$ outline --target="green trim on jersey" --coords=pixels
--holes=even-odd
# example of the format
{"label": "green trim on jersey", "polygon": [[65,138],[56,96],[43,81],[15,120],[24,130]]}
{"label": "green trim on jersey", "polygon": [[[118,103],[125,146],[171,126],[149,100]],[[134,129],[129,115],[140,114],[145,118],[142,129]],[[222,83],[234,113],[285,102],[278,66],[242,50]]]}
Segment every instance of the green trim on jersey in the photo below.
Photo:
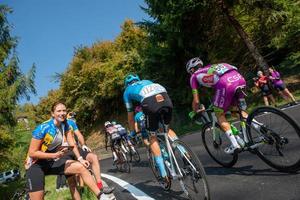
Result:
{"label": "green trim on jersey", "polygon": [[198,94],[198,89],[192,89],[192,94]]}

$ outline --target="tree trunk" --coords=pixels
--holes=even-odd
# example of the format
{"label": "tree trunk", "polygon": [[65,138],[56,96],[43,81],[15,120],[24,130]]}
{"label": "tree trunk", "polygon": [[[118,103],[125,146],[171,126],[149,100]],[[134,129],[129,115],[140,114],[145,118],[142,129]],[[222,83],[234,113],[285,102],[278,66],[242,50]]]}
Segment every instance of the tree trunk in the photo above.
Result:
{"label": "tree trunk", "polygon": [[231,15],[229,11],[227,6],[225,4],[224,0],[221,0],[218,2],[223,12],[224,13],[231,24],[236,30],[249,50],[252,56],[255,60],[258,67],[259,66],[264,71],[265,75],[268,75],[269,73],[268,69],[268,65],[264,58],[263,57],[259,52],[257,48],[251,40],[247,33],[246,33],[241,25],[233,15]]}

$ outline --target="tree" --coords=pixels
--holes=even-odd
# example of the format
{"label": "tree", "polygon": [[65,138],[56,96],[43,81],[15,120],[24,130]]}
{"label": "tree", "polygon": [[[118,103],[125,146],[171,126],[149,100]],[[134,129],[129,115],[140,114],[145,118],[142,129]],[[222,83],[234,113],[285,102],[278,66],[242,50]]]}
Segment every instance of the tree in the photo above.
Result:
{"label": "tree", "polygon": [[22,98],[29,98],[29,93],[35,93],[34,81],[35,73],[35,66],[33,66],[28,74],[26,75],[22,73],[19,67],[19,62],[17,56],[15,52],[15,48],[17,44],[16,38],[10,35],[10,26],[8,22],[6,16],[13,11],[6,6],[0,5],[0,158],[1,160],[7,151],[6,151],[9,147],[13,146],[13,141],[12,137],[16,123],[14,112],[19,99]]}

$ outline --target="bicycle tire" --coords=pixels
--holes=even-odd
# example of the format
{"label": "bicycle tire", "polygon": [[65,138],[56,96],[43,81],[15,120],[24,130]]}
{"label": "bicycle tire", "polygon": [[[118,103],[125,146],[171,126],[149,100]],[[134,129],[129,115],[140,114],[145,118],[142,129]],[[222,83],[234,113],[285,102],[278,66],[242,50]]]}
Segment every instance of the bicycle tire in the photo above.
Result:
{"label": "bicycle tire", "polygon": [[219,131],[220,140],[217,142],[213,141],[212,132],[212,122],[205,124],[202,129],[202,141],[206,150],[212,159],[219,164],[224,167],[229,168],[235,165],[238,159],[238,154],[227,154],[224,152],[225,148],[232,144],[231,143],[224,132],[221,129],[218,123],[215,124],[215,131]]}
{"label": "bicycle tire", "polygon": [[[284,172],[295,172],[300,170],[300,156],[299,152],[300,148],[300,129],[296,122],[288,115],[282,111],[278,109],[271,107],[264,106],[255,109],[249,115],[247,119],[247,132],[250,142],[253,144],[257,143],[256,139],[258,138],[263,139],[262,145],[254,149],[255,153],[267,164],[277,170]],[[260,120],[263,124],[258,131],[251,126],[253,119]],[[267,154],[272,151],[263,151],[268,147],[273,148],[272,145],[275,145],[275,149],[274,154]],[[284,133],[281,134],[278,130],[284,129],[285,127]],[[273,124],[267,123],[273,119],[275,120]],[[254,137],[256,133],[259,137]],[[283,160],[285,156],[287,159]],[[277,161],[282,161],[280,163]],[[292,161],[294,162],[287,162]]]}
{"label": "bicycle tire", "polygon": [[196,200],[209,200],[210,196],[209,187],[204,168],[200,160],[187,144],[180,140],[175,140],[172,145],[175,157],[183,175],[183,177],[178,181],[182,181],[188,194],[189,199]]}
{"label": "bicycle tire", "polygon": [[[154,156],[152,153],[150,147],[148,150],[148,159],[151,170],[152,171],[154,176],[158,183],[160,181],[161,177],[159,173],[158,168],[155,163]],[[171,187],[172,184],[171,181],[170,173],[165,164],[165,170],[166,168],[167,175],[169,178],[169,180],[167,184],[166,184],[162,187],[165,191],[169,191]],[[158,136],[157,138],[160,144],[165,145],[165,144]]]}
{"label": "bicycle tire", "polygon": [[118,162],[117,160],[116,166],[119,171],[122,172],[130,173],[131,170],[129,160],[128,162],[127,154],[121,150],[119,149],[122,147],[118,147],[117,150]]}
{"label": "bicycle tire", "polygon": [[141,161],[140,155],[137,149],[134,147],[135,148],[135,152],[134,153],[132,149],[130,149],[130,152],[132,158],[133,156],[134,161],[138,163]]}
{"label": "bicycle tire", "polygon": [[29,197],[28,193],[27,193],[26,189],[21,189],[16,191],[11,199],[12,200],[30,200]]}

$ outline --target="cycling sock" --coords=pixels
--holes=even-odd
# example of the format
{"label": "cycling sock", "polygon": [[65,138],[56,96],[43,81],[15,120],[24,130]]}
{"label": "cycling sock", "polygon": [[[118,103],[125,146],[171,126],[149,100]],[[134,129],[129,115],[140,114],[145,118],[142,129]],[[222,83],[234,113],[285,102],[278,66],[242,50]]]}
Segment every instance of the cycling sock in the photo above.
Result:
{"label": "cycling sock", "polygon": [[102,181],[101,181],[97,183],[97,187],[101,190],[103,187]]}
{"label": "cycling sock", "polygon": [[154,158],[157,165],[159,169],[161,177],[166,177],[167,175],[163,159],[161,155],[159,156],[155,156]]}
{"label": "cycling sock", "polygon": [[236,147],[240,147],[239,144],[238,144],[236,139],[232,133],[232,130],[229,130],[225,132],[225,133],[230,140],[233,146]]}

